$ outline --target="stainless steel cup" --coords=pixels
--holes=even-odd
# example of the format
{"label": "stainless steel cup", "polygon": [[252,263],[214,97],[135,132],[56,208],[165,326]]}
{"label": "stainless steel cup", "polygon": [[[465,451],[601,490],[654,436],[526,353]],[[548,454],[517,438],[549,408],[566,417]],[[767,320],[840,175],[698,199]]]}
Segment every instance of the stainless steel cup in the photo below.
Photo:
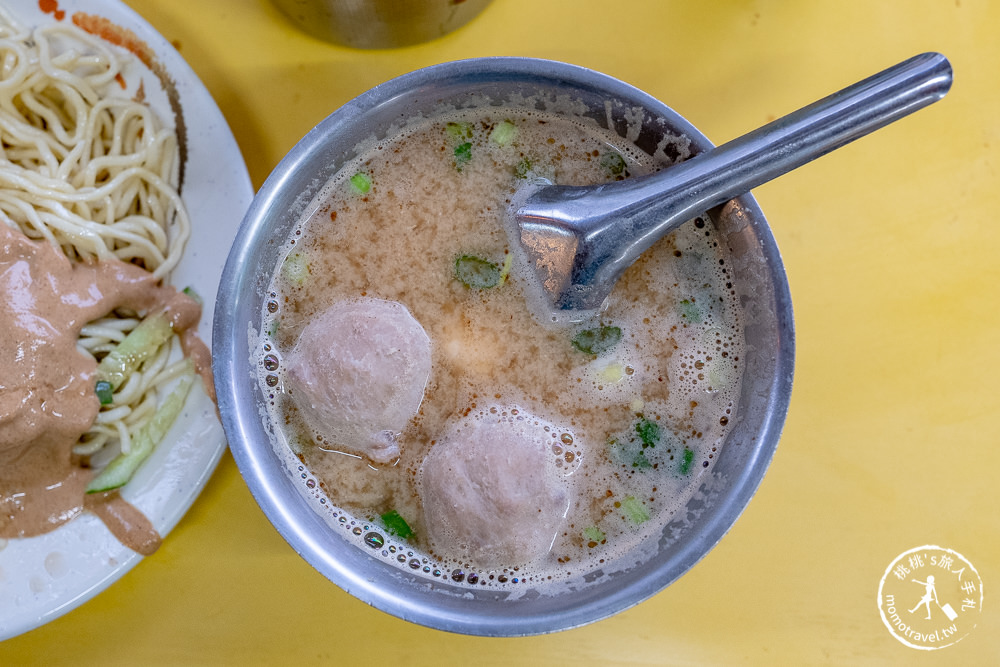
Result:
{"label": "stainless steel cup", "polygon": [[478,15],[492,0],[271,0],[299,28],[320,39],[355,48],[376,49],[407,46],[435,39],[461,27]]}
{"label": "stainless steel cup", "polygon": [[370,548],[307,494],[302,472],[264,415],[268,399],[255,377],[256,354],[250,341],[261,325],[269,281],[285,239],[315,194],[355,153],[355,147],[367,139],[383,137],[401,118],[431,113],[442,105],[462,106],[487,100],[494,105],[559,103],[625,135],[627,127],[639,147],[652,153],[665,135],[684,135],[696,153],[710,148],[710,142],[680,115],[652,97],[611,77],[568,64],[523,58],[485,58],[443,64],[419,70],[377,86],[337,110],[304,137],[270,174],[249,208],[225,266],[216,305],[213,350],[218,403],[233,456],[257,502],[281,534],[298,553],[337,585],[369,604],[404,619],[443,630],[477,635],[514,636],[551,632],[585,624],[619,612],[659,592],[699,561],[733,525],[757,489],[775,450],[790,398],[794,353],[792,307],[781,259],[766,221],[752,195],[742,196],[709,213],[731,255],[727,261],[742,305],[746,336],[745,373],[734,423],[713,467],[692,499],[664,530],[640,546],[645,555],[618,572],[591,571],[550,594],[525,584],[516,594],[449,580],[420,561],[397,563],[398,556]]}

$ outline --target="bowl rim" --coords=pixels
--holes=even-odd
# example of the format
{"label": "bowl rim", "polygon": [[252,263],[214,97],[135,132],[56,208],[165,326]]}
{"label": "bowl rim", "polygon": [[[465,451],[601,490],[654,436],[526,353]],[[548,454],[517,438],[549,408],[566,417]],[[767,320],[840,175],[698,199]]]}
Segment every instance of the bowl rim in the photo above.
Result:
{"label": "bowl rim", "polygon": [[[322,544],[324,526],[317,517],[302,517],[288,508],[296,504],[287,487],[286,475],[274,475],[270,443],[254,445],[256,439],[250,428],[261,419],[254,408],[241,413],[237,406],[256,390],[256,380],[237,342],[247,340],[247,323],[235,320],[248,287],[247,272],[270,211],[291,174],[317,152],[337,129],[356,122],[367,112],[443,80],[490,78],[508,81],[528,77],[563,81],[570,85],[594,88],[609,99],[636,101],[650,114],[670,118],[671,127],[687,135],[700,151],[713,147],[711,142],[680,114],[650,95],[618,79],[587,68],[557,61],[522,57],[486,57],[447,62],[419,69],[379,84],[338,108],[306,134],[270,173],[245,214],[227,260],[220,283],[213,330],[213,366],[219,410],[235,462],[258,505],[285,540],[305,560],[343,590],[366,603],[405,620],[449,632],[487,636],[521,636],[548,633],[576,627],[614,615],[651,597],[685,573],[710,551],[738,519],[757,490],[775,452],[790,400],[794,362],[794,331],[790,293],[780,254],[764,215],[750,193],[736,200],[753,220],[773,290],[778,345],[767,407],[750,461],[726,497],[731,511],[713,513],[670,561],[674,564],[613,590],[591,605],[542,614],[493,614],[471,609],[444,609],[420,604],[412,597],[428,585],[426,580],[402,582],[402,588],[381,585],[331,554]],[[389,576],[398,580],[406,574],[347,544],[362,557],[392,570]]]}

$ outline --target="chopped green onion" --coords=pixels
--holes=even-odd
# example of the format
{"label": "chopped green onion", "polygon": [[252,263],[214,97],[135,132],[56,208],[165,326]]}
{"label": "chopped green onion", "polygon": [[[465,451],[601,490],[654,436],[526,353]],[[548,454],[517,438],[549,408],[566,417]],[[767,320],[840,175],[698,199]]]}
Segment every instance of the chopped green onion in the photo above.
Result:
{"label": "chopped green onion", "polygon": [[512,143],[517,136],[518,132],[518,128],[510,120],[505,120],[496,125],[490,135],[490,140],[500,146],[506,146]]}
{"label": "chopped green onion", "polygon": [[478,257],[469,255],[462,255],[455,260],[455,277],[469,288],[482,289],[492,288],[501,284],[502,271],[497,265]]}
{"label": "chopped green onion", "polygon": [[360,194],[365,194],[369,192],[372,182],[370,176],[363,172],[356,172],[350,179],[350,184],[355,191]]}
{"label": "chopped green onion", "polygon": [[401,538],[405,539],[413,535],[413,531],[408,524],[396,510],[391,510],[380,517],[388,532]]}
{"label": "chopped green onion", "polygon": [[532,162],[527,158],[522,158],[513,168],[516,177],[522,179],[527,179],[531,172],[532,168]]}
{"label": "chopped green onion", "polygon": [[653,467],[643,450],[645,448],[638,444],[634,439],[630,438],[624,442],[614,438],[608,439],[608,445],[615,459],[624,465],[644,471]]}
{"label": "chopped green onion", "polygon": [[448,122],[446,125],[446,132],[453,138],[457,140],[462,139],[471,139],[473,135],[473,128],[471,124],[467,122]]}
{"label": "chopped green onion", "polygon": [[641,470],[645,470],[654,467],[647,457],[644,451],[640,450],[633,459],[632,463],[632,467]]}
{"label": "chopped green onion", "polygon": [[96,383],[96,394],[101,405],[110,405],[113,401],[113,392],[111,383],[105,380],[98,380]]}
{"label": "chopped green onion", "polygon": [[582,331],[575,336],[572,341],[573,346],[585,353],[595,355],[599,355],[611,349],[621,340],[622,334],[621,328],[614,326],[602,326],[597,328]]}
{"label": "chopped green onion", "polygon": [[471,160],[472,156],[471,151],[473,145],[469,142],[465,142],[456,147],[454,151],[455,166],[457,170],[461,171],[463,165],[467,163]]}
{"label": "chopped green onion", "polygon": [[662,434],[660,426],[655,422],[647,419],[643,417],[636,423],[635,430],[642,442],[643,448],[649,447],[653,447],[661,440]]}
{"label": "chopped green onion", "polygon": [[132,438],[130,450],[115,457],[87,486],[86,493],[93,493],[107,491],[123,486],[130,480],[138,468],[151,454],[156,446],[164,437],[182,410],[195,376],[193,363],[187,359],[188,368],[176,387],[157,410],[149,422],[140,428]]}
{"label": "chopped green onion", "polygon": [[[630,467],[642,472],[655,468],[665,470],[668,462],[678,458],[676,465],[684,475],[689,471],[693,452],[686,448],[670,428],[669,423],[660,422],[640,415],[631,431],[626,431],[608,439],[608,454],[613,461],[626,468]],[[675,463],[670,463],[670,469],[674,470]],[[684,461],[680,461],[679,457],[684,457]]]}
{"label": "chopped green onion", "polygon": [[630,495],[623,500],[622,505],[626,517],[635,524],[641,524],[650,519],[651,517],[647,509],[641,501]]}
{"label": "chopped green onion", "polygon": [[700,323],[702,319],[700,310],[693,301],[686,299],[679,302],[679,306],[682,317],[694,323]]}
{"label": "chopped green onion", "polygon": [[284,276],[288,281],[297,286],[301,286],[308,277],[310,272],[309,263],[306,255],[300,252],[296,252],[288,255],[284,261],[282,267],[282,272]]}
{"label": "chopped green onion", "polygon": [[689,473],[691,469],[694,457],[694,452],[689,448],[685,447],[681,460],[678,467],[680,474],[685,475]]}
{"label": "chopped green onion", "polygon": [[203,304],[203,300],[193,287],[189,286],[183,289],[182,291],[185,295],[189,297],[195,301],[199,304]]}
{"label": "chopped green onion", "polygon": [[171,324],[163,313],[155,313],[142,320],[115,348],[102,359],[97,368],[97,380],[107,381],[113,389],[120,387],[143,362],[156,354],[162,344],[168,341],[173,333]]}
{"label": "chopped green onion", "polygon": [[596,525],[586,528],[583,532],[584,537],[591,543],[602,543],[606,538],[605,533],[599,529]]}
{"label": "chopped green onion", "polygon": [[607,152],[601,155],[600,163],[601,167],[611,176],[621,176],[626,175],[626,164],[624,159],[618,152]]}

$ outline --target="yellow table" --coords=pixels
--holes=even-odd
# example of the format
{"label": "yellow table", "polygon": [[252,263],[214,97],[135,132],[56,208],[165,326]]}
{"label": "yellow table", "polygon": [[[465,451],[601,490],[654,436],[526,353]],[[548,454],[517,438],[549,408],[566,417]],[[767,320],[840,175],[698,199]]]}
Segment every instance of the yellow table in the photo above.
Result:
{"label": "yellow table", "polygon": [[[1000,263],[1000,39],[1000,4],[978,1],[679,2],[674,0],[497,0],[477,19],[457,33],[418,47],[372,52],[339,48],[297,32],[266,0],[131,0],[127,1],[181,51],[215,97],[236,135],[256,187],[303,134],[338,106],[381,81],[425,65],[472,56],[523,55],[563,60],[604,71],[650,92],[683,114],[719,143],[918,52],[936,49],[951,57],[956,83],[945,100],[755,191],[783,252],[796,310],[798,368],[787,425],[771,469],[743,517],[711,553],[673,586],[625,613],[587,627],[543,637],[498,640],[450,635],[402,622],[365,605],[329,583],[289,549],[257,508],[228,454],[199,500],[157,553],[96,599],[42,628],[0,644],[0,664],[670,664],[998,664],[1000,654],[1000,496],[994,474],[1000,465]],[[929,653],[904,646],[883,626],[876,603],[880,578],[897,554],[927,543],[955,549],[977,566],[987,593],[977,627],[958,644]]]}

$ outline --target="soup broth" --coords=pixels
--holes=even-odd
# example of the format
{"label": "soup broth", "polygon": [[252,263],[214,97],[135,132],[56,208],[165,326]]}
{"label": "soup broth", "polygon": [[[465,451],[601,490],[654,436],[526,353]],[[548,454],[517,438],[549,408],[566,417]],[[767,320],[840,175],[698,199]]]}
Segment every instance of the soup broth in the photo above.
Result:
{"label": "soup broth", "polygon": [[[660,533],[706,479],[732,421],[740,389],[743,331],[726,255],[708,218],[695,219],[656,244],[626,272],[597,318],[575,324],[546,321],[528,308],[526,274],[516,265],[504,226],[505,210],[518,186],[534,176],[569,185],[593,184],[643,174],[667,166],[596,123],[516,108],[484,107],[450,112],[409,124],[396,135],[374,143],[323,187],[287,241],[283,260],[275,270],[261,327],[258,370],[280,436],[301,460],[301,477],[316,488],[334,521],[352,527],[359,540],[390,560],[456,581],[497,585],[555,580],[613,564],[648,536]],[[304,329],[340,303],[364,304],[366,300],[402,304],[430,340],[430,370],[418,409],[391,438],[399,457],[383,463],[307,418],[302,393],[287,370]],[[541,502],[556,514],[554,533],[543,549],[504,549],[531,518],[513,512],[486,518],[468,509],[474,530],[435,527],[432,480],[449,477],[423,469],[488,439],[482,430],[502,427],[544,449]],[[471,461],[465,469],[477,475],[505,475],[492,464],[484,472]]]}

